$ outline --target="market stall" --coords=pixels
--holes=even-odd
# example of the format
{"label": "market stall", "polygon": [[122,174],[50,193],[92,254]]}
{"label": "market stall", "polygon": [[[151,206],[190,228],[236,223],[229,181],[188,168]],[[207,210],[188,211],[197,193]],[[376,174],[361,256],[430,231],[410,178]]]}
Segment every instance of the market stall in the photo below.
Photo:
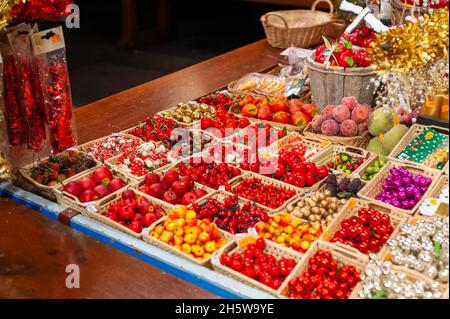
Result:
{"label": "market stall", "polygon": [[[12,171],[12,181],[1,184],[2,193],[142,260],[225,297],[268,298],[413,298],[440,299],[448,296],[448,129],[416,124],[421,115],[448,121],[448,93],[441,91],[448,82],[448,12],[443,8],[413,23],[386,30],[373,23],[357,23],[345,41],[328,40],[313,50],[291,48],[284,52],[288,60],[276,66],[271,56],[282,52],[261,41],[79,109],[71,117],[70,94],[64,71],[64,45],[58,45],[63,36],[59,28],[38,33],[28,28],[26,35],[31,37],[37,64],[43,74],[40,85],[47,93],[68,92],[67,102],[42,95],[44,105],[54,112],[44,112],[44,130],[34,122],[26,126],[25,138],[11,125],[12,103],[6,99],[6,130],[9,134],[2,152],[4,177]],[[406,49],[398,35],[408,33],[413,39],[434,43],[421,49]],[[38,44],[52,38],[52,45]]]}

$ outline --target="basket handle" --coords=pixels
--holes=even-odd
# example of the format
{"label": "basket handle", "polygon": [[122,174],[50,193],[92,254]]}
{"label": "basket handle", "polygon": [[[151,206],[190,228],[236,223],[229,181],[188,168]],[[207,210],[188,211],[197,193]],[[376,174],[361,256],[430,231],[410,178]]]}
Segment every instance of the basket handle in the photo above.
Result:
{"label": "basket handle", "polygon": [[285,29],[289,29],[287,28],[289,27],[287,22],[283,16],[277,13],[273,12],[270,12],[265,15],[264,16],[264,23],[267,24],[268,24],[268,19],[270,16],[274,16],[277,17],[283,22],[284,26]]}
{"label": "basket handle", "polygon": [[330,9],[329,13],[332,14],[333,14],[334,10],[334,6],[332,2],[329,0],[317,0],[312,4],[311,9],[311,11],[314,12],[316,11],[316,8],[317,4],[321,2],[325,2],[329,5]]}
{"label": "basket handle", "polygon": [[367,156],[367,152],[361,149],[350,146],[344,146],[345,152],[347,152],[363,156]]}

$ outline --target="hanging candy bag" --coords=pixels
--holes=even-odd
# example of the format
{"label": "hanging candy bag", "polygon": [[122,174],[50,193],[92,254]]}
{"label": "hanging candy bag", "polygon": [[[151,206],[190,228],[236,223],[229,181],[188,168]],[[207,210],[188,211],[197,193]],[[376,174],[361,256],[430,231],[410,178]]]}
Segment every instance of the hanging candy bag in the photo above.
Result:
{"label": "hanging candy bag", "polygon": [[8,38],[11,45],[14,56],[14,61],[15,71],[17,76],[16,80],[19,88],[18,95],[19,107],[24,124],[25,122],[28,148],[35,152],[39,152],[44,148],[46,140],[44,108],[42,99],[36,89],[36,75],[34,69],[34,64],[30,36],[33,32],[32,28],[24,23],[8,34]]}
{"label": "hanging candy bag", "polygon": [[9,145],[7,135],[7,127],[3,112],[4,108],[3,101],[4,101],[3,96],[3,65],[2,56],[0,53],[0,182],[10,179],[10,167],[8,159],[9,149]]}
{"label": "hanging candy bag", "polygon": [[75,125],[73,114],[71,93],[65,49],[65,45],[62,27],[58,27],[33,34],[32,39],[33,50],[43,96],[45,108],[45,117],[49,130],[49,134],[52,151],[55,155],[75,145],[77,140]]}

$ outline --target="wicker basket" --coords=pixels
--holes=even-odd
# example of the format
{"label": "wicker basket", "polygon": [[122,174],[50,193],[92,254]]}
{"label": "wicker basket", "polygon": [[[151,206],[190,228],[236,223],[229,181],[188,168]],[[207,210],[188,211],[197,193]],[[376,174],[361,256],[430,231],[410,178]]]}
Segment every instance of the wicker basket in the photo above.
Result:
{"label": "wicker basket", "polygon": [[[198,200],[196,203],[201,206],[205,204],[209,198],[212,198],[217,200],[221,202],[226,198],[233,195],[232,193],[225,191],[216,191]],[[238,202],[238,206],[241,207],[247,202],[251,202],[247,200],[239,197]],[[235,235],[239,235],[241,234],[236,234],[234,235],[223,229],[219,228],[220,229],[225,233],[234,238]]]}
{"label": "wicker basket", "polygon": [[[276,186],[283,187],[286,189],[290,189],[295,191],[295,195],[289,199],[283,204],[277,208],[272,209],[256,202],[255,205],[264,209],[267,210],[269,215],[271,216],[285,209],[286,206],[293,201],[299,196],[304,196],[305,191],[294,186],[268,177],[251,172],[239,176],[233,180],[231,189],[233,193],[233,189],[241,183],[243,179],[257,178],[261,180],[263,184]],[[238,196],[241,198],[248,200],[248,199]]]}
{"label": "wicker basket", "polygon": [[[369,201],[375,202],[379,205],[383,206],[387,208],[393,208],[402,213],[409,215],[413,215],[420,206],[425,198],[429,197],[429,193],[437,181],[438,177],[440,176],[440,172],[435,170],[422,168],[402,163],[395,161],[389,161],[371,181],[364,186],[362,190],[358,194],[358,196]],[[421,174],[432,179],[432,182],[427,191],[413,209],[409,210],[398,208],[380,201],[376,201],[375,197],[382,192],[382,185],[384,180],[389,174],[390,169],[394,167],[399,167],[404,166],[407,170],[414,174]]]}
{"label": "wicker basket", "polygon": [[[392,266],[392,269],[397,272],[401,272],[405,274],[406,276],[406,280],[408,280],[412,282],[421,281],[427,282],[427,283],[431,284],[432,280],[421,274],[417,272],[411,270],[405,267],[397,266]],[[358,295],[363,288],[363,283],[359,282],[355,287],[352,293],[349,298],[350,299],[360,299]]]}
{"label": "wicker basket", "polygon": [[[108,211],[108,207],[112,204],[115,203],[121,199],[121,192],[119,192],[106,197],[100,201],[99,205],[98,212],[94,213],[89,213],[87,216],[106,225],[123,232],[133,237],[138,238],[142,238],[142,233],[138,234],[127,227],[120,224],[101,214]],[[145,197],[147,200],[149,202],[160,206],[167,212],[175,207],[163,201],[159,200],[141,192],[134,190],[136,195]],[[144,228],[143,232],[146,230]]]}
{"label": "wicker basket", "polygon": [[[322,152],[314,157],[312,160],[316,165],[326,165],[333,160],[334,156],[339,154],[344,153],[352,157],[352,159],[361,159],[365,162],[366,161],[370,161],[373,156],[373,153],[366,151],[362,149],[349,146],[333,145]],[[359,172],[360,174],[362,164],[359,168],[352,172],[352,175],[359,177]],[[341,175],[341,172],[337,173]]]}
{"label": "wicker basket", "polygon": [[430,13],[425,8],[412,6],[413,5],[406,4],[399,0],[391,0],[392,15],[391,16],[391,22],[393,26],[405,24],[406,22],[406,17],[409,16],[422,16],[423,14]]}
{"label": "wicker basket", "polygon": [[370,80],[376,76],[373,67],[365,67],[343,68],[344,67],[328,68],[322,64],[315,62],[315,52],[307,58],[306,63],[311,83],[312,94],[315,102],[321,109],[328,105],[339,105],[343,97],[353,96],[357,99],[359,103],[364,104],[372,105],[374,98],[374,85]]}
{"label": "wicker basket", "polygon": [[449,176],[447,175],[441,175],[438,179],[436,183],[429,189],[428,197],[438,199],[442,191],[444,188],[449,186]]}
{"label": "wicker basket", "polygon": [[[347,203],[341,210],[338,215],[334,220],[327,228],[321,236],[321,240],[329,242],[333,237],[334,235],[339,229],[343,220],[355,216],[360,208],[372,208],[382,213],[389,215],[391,221],[391,225],[394,229],[390,237],[392,239],[394,235],[399,226],[407,220],[407,216],[391,208],[387,208],[378,205],[374,203],[356,199],[352,197]],[[341,247],[344,249],[350,250],[356,254],[364,254],[357,249],[339,242],[333,242],[333,244]],[[379,257],[382,256],[383,252],[382,248],[375,254]]]}
{"label": "wicker basket", "polygon": [[368,144],[372,136],[367,132],[360,136],[349,137],[341,136],[329,136],[318,133],[315,133],[310,122],[304,129],[302,134],[307,137],[330,142],[336,144],[365,148]]}
{"label": "wicker basket", "polygon": [[[245,243],[249,241],[247,236],[241,239],[238,239],[231,242],[226,245],[223,250],[214,254],[212,260],[212,265],[214,270],[219,273],[257,289],[264,291],[274,296],[277,296],[277,291],[263,284],[232,269],[220,263],[220,257],[223,253],[227,253],[230,255],[234,253],[242,254],[246,247]],[[284,258],[295,259],[298,264],[302,257],[302,254],[293,250],[268,240],[265,240],[266,246],[264,249],[264,253],[273,255],[277,259]]]}
{"label": "wicker basket", "polygon": [[[428,126],[424,125],[414,124],[402,138],[399,142],[391,152],[388,157],[395,160],[400,161],[397,157],[414,139],[424,131],[429,128],[435,129],[437,131],[444,134],[449,135],[449,132],[447,128],[445,128],[434,126]],[[428,169],[434,169],[419,163],[407,160],[400,160],[403,162],[407,163],[411,165],[417,166]],[[443,167],[441,171],[448,169],[448,160],[446,166]]]}
{"label": "wicker basket", "polygon": [[[91,156],[88,152],[89,147],[93,146],[92,145],[105,142],[108,138],[112,137],[115,135],[110,135],[94,140],[93,140],[82,145],[78,146],[78,149]],[[135,140],[141,143],[143,143],[143,141],[137,137],[132,135],[127,134],[119,133],[120,134],[127,138]],[[117,156],[121,154],[119,154],[114,155]]]}
{"label": "wicker basket", "polygon": [[338,263],[342,265],[350,265],[355,267],[359,273],[362,273],[365,269],[369,260],[368,261],[368,257],[360,254],[356,254],[351,251],[344,249],[339,246],[326,242],[319,240],[312,245],[304,255],[298,265],[294,269],[279,289],[278,294],[279,298],[287,298],[289,293],[289,288],[288,283],[301,275],[308,270],[309,266],[309,260],[319,249],[329,251],[332,253],[332,257],[337,260]]}
{"label": "wicker basket", "polygon": [[[39,195],[48,199],[55,202],[57,201],[55,190],[59,185],[51,186],[43,185],[38,183],[30,177],[29,173],[30,169],[34,167],[35,163],[26,166],[18,169],[17,180],[17,184],[22,188],[32,193]],[[99,167],[102,164],[86,154],[80,151],[87,159],[91,159],[95,161],[96,165],[90,169]],[[76,178],[80,176],[84,171],[83,171],[71,177]],[[48,157],[47,157],[37,162],[47,161]]]}
{"label": "wicker basket", "polygon": [[[265,14],[260,19],[263,25],[267,39],[270,45],[277,48],[286,48],[292,45],[296,47],[307,48],[315,46],[321,43],[323,35],[328,36],[332,36],[334,27],[333,18],[334,6],[330,0],[318,0],[313,3],[311,10],[291,10],[271,12]],[[316,11],[316,5],[323,1],[328,3],[331,11],[327,13]]]}
{"label": "wicker basket", "polygon": [[299,138],[301,139],[301,143],[305,146],[307,150],[307,154],[311,154],[312,155],[307,155],[307,159],[313,161],[315,157],[320,156],[321,153],[328,148],[331,147],[331,142],[327,141],[320,140],[313,138],[306,137],[294,132],[292,132],[285,137],[275,142],[268,148],[275,153],[283,147],[291,143],[292,139]]}
{"label": "wicker basket", "polygon": [[[212,256],[211,256],[200,261],[195,258],[191,255],[188,255],[181,251],[175,248],[170,245],[152,237],[149,235],[155,227],[163,223],[167,217],[162,217],[159,221],[155,222],[152,226],[150,226],[148,230],[144,231],[142,235],[144,241],[148,243],[166,251],[175,255],[185,258],[194,263],[200,265],[210,268],[210,264]],[[219,229],[221,236],[226,239],[227,243],[233,240],[232,236],[225,232]],[[214,253],[218,253],[223,250],[226,244],[225,245],[214,252]]]}
{"label": "wicker basket", "polygon": [[[64,186],[73,181],[78,181],[82,178],[86,176],[90,177],[96,168],[84,172],[80,174],[74,178],[73,177],[66,180],[60,184],[55,188],[55,193],[58,204],[66,208],[69,208],[82,214],[88,216],[90,215],[90,211],[98,211],[100,206],[103,201],[100,199],[94,202],[88,203],[88,205],[85,203],[81,203],[77,197],[70,194],[64,191]],[[108,198],[120,193],[121,193],[126,189],[132,186],[135,182],[129,179],[121,173],[114,171],[113,174],[114,177],[118,177],[125,181],[126,185],[122,188],[114,192],[107,196]]]}

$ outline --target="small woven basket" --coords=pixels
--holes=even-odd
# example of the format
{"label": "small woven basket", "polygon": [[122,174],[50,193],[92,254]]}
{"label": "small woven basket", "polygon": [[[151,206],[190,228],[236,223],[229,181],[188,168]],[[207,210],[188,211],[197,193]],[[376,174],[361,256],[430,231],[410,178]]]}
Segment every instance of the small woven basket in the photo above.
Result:
{"label": "small woven basket", "polygon": [[303,135],[310,138],[314,138],[319,140],[328,141],[332,143],[343,145],[365,148],[368,144],[371,138],[370,134],[367,132],[360,136],[349,137],[341,136],[329,136],[317,133],[314,132],[313,128],[310,122],[303,131]]}
{"label": "small woven basket", "polygon": [[[333,19],[334,6],[330,0],[318,0],[313,3],[311,10],[290,10],[270,12],[262,16],[260,20],[263,25],[267,40],[271,46],[278,48],[286,48],[292,45],[297,47],[304,48],[312,47],[321,43],[323,35],[330,36],[334,34],[334,29],[335,25]],[[316,5],[321,2],[327,2],[330,8],[329,13],[316,11]]]}
{"label": "small woven basket", "polygon": [[[274,296],[277,296],[278,291],[263,284],[258,281],[244,275],[220,263],[220,257],[223,253],[227,253],[230,255],[234,253],[243,254],[246,244],[239,244],[243,242],[245,243],[248,238],[243,236],[243,238],[234,240],[226,245],[223,250],[214,254],[212,260],[212,265],[214,270],[219,273],[257,289],[264,291]],[[266,245],[264,249],[264,253],[273,255],[278,260],[281,258],[285,258],[294,259],[298,264],[302,257],[302,254],[271,241],[265,240]],[[285,282],[288,277],[286,277]]]}
{"label": "small woven basket", "polygon": [[[289,184],[285,183],[281,181],[251,172],[247,173],[239,176],[233,180],[231,188],[233,194],[233,189],[241,183],[243,179],[248,179],[255,178],[260,179],[263,184],[276,186],[283,187],[286,189],[290,189],[295,191],[295,195],[293,196],[280,206],[274,209],[272,209],[256,202],[255,201],[255,205],[267,210],[268,214],[271,216],[285,209],[286,206],[293,201],[299,196],[303,196],[306,191]],[[239,197],[244,199],[249,201],[249,199],[239,196]]]}
{"label": "small woven basket", "polygon": [[[327,165],[337,155],[344,153],[352,157],[352,159],[360,159],[364,161],[363,164],[371,159],[374,155],[374,154],[363,149],[355,147],[350,146],[346,146],[336,145],[333,144],[322,152],[314,157],[312,160],[315,164],[320,165]],[[349,175],[359,176],[361,169],[362,165],[350,174]]]}
{"label": "small woven basket", "polygon": [[364,271],[367,265],[368,261],[368,257],[361,254],[356,254],[349,250],[343,249],[342,247],[320,240],[318,240],[311,246],[303,256],[301,260],[284,282],[281,286],[278,292],[278,297],[285,299],[288,298],[289,290],[289,281],[293,280],[303,274],[308,270],[309,266],[309,261],[312,256],[319,250],[323,250],[330,251],[333,257],[341,266],[343,265],[354,266],[360,274]]}
{"label": "small woven basket", "polygon": [[[429,126],[417,124],[414,124],[402,138],[387,157],[391,158],[391,159],[407,163],[408,164],[428,169],[434,169],[419,163],[407,160],[400,160],[396,158],[414,139],[424,131],[429,128],[435,129],[437,131],[443,134],[449,135],[449,129],[435,126]],[[441,171],[448,170],[448,160],[446,164]]]}
{"label": "small woven basket", "polygon": [[[195,258],[191,255],[187,255],[187,254],[175,248],[170,245],[152,237],[150,235],[154,228],[159,225],[163,223],[168,216],[162,218],[156,222],[146,230],[143,231],[142,236],[143,240],[148,243],[175,255],[185,258],[190,261],[196,264],[211,268],[211,259],[213,255],[200,261]],[[232,241],[234,239],[229,234],[219,229],[221,236],[225,239],[227,243]],[[221,251],[225,248],[226,244],[214,252],[213,254],[222,252]]]}
{"label": "small woven basket", "polygon": [[[385,165],[374,178],[363,187],[358,194],[358,196],[366,200],[370,201],[375,202],[379,205],[388,208],[393,208],[402,213],[409,215],[413,215],[418,209],[425,198],[429,197],[430,190],[432,189],[441,174],[439,171],[435,170],[418,167],[409,165],[401,162],[393,161],[388,161]],[[382,192],[382,185],[384,180],[390,173],[390,169],[394,167],[399,167],[404,166],[407,170],[414,174],[421,174],[432,179],[432,183],[430,184],[427,191],[423,195],[421,200],[417,202],[416,206],[413,209],[409,210],[398,208],[380,201],[376,200],[375,197]]]}
{"label": "small woven basket", "polygon": [[[118,202],[121,198],[122,189],[121,192],[113,194],[101,200],[99,204],[98,212],[94,213],[89,213],[88,217],[89,217],[104,224],[127,234],[133,237],[138,238],[142,238],[142,233],[139,234],[135,232],[127,227],[116,222],[107,217],[102,214],[108,211],[108,207],[112,204]],[[162,208],[167,212],[174,208],[174,206],[143,193],[136,190],[134,190],[135,194],[146,198],[148,202],[158,205]],[[143,232],[147,231],[144,228]]]}
{"label": "small woven basket", "polygon": [[[43,185],[36,182],[29,174],[30,170],[34,167],[36,163],[33,163],[18,169],[17,180],[17,184],[22,188],[32,193],[39,195],[48,199],[55,202],[57,201],[55,190],[59,185],[51,186]],[[87,159],[95,160],[96,165],[88,169],[100,167],[101,163],[92,158],[83,152],[79,152]],[[80,172],[70,178],[77,178],[87,170]],[[45,161],[49,158],[47,157],[37,162],[37,163]]]}
{"label": "small woven basket", "polygon": [[[360,208],[372,208],[382,213],[389,215],[391,221],[391,225],[394,229],[390,237],[392,239],[399,226],[407,220],[407,216],[391,208],[387,208],[378,205],[374,203],[352,198],[347,203],[341,210],[339,214],[323,233],[321,237],[321,240],[329,242],[333,238],[334,234],[338,231],[341,226],[342,221],[356,215]],[[341,247],[344,249],[349,250],[357,254],[364,254],[357,249],[339,242],[333,242],[333,244]],[[379,258],[383,253],[383,248],[382,246],[376,254]]]}

